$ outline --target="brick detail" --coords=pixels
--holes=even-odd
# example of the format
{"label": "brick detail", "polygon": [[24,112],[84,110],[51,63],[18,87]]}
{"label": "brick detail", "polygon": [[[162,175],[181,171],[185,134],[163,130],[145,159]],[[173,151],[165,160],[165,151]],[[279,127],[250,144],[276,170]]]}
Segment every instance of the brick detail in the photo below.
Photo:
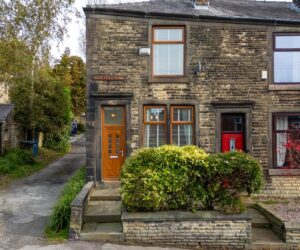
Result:
{"label": "brick detail", "polygon": [[289,177],[291,176],[274,176],[270,178],[272,179],[271,180],[266,186],[265,184],[265,188],[263,191],[259,196],[270,197],[279,197],[296,198],[300,198],[300,178],[297,176]]}
{"label": "brick detail", "polygon": [[173,247],[181,247],[202,248],[209,247],[239,249],[244,249],[245,245],[250,242],[251,236],[251,225],[250,221],[181,221],[177,222],[173,221],[161,222],[123,222],[123,230],[126,243],[138,243],[156,245],[161,245]]}

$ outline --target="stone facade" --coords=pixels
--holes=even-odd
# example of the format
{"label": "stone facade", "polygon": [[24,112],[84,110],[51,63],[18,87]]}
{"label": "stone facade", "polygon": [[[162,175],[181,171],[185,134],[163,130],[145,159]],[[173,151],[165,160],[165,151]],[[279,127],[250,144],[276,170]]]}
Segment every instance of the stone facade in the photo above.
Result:
{"label": "stone facade", "polygon": [[122,217],[123,225],[123,232],[126,243],[139,243],[153,245],[161,245],[173,247],[185,247],[205,249],[213,248],[214,249],[245,249],[246,245],[250,243],[251,239],[251,215],[225,215],[220,214],[215,211],[209,212],[200,212],[192,213],[175,211],[177,212],[167,212],[147,213],[144,215],[141,213],[124,213]]}
{"label": "stone facade", "polygon": [[[247,122],[246,127],[247,133],[246,150],[261,162],[266,180],[266,187],[274,193],[296,197],[300,194],[299,173],[291,171],[289,178],[283,173],[274,176],[269,174],[273,167],[272,128],[272,114],[279,112],[300,112],[300,85],[288,85],[279,87],[273,84],[273,34],[277,32],[300,32],[300,27],[292,24],[282,26],[264,23],[252,24],[234,21],[225,23],[207,20],[202,22],[172,20],[103,15],[87,12],[87,54],[88,94],[87,123],[87,179],[100,181],[101,162],[99,158],[101,146],[101,126],[99,115],[101,105],[110,104],[127,105],[127,154],[143,146],[142,136],[143,132],[143,105],[157,104],[168,105],[175,104],[179,105],[192,104],[195,108],[195,132],[196,144],[209,152],[220,152],[219,114],[224,110],[230,110],[247,114]],[[152,40],[152,29],[153,25],[183,25],[186,30],[185,68],[186,76],[179,78],[167,78],[159,79],[151,77],[152,65],[151,56],[139,55],[139,48],[151,48]],[[101,81],[93,80],[93,75],[120,75],[125,77],[125,81]],[[199,73],[195,75],[195,67],[200,60],[202,67]],[[267,79],[261,79],[262,71],[267,71]],[[127,97],[122,99],[122,94]]]}

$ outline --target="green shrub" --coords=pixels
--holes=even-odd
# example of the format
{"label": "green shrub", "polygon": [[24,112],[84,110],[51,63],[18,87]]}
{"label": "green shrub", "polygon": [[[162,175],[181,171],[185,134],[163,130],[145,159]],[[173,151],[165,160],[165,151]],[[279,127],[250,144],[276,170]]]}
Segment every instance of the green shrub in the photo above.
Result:
{"label": "green shrub", "polygon": [[70,137],[70,133],[69,128],[67,128],[63,130],[64,131],[53,133],[49,133],[45,134],[44,142],[43,143],[43,147],[59,152],[63,153],[67,152],[70,148],[70,143],[69,141]]}
{"label": "green shrub", "polygon": [[239,213],[244,211],[244,207],[239,197],[242,192],[246,192],[250,193],[259,191],[262,186],[262,172],[259,164],[254,158],[247,154],[240,152],[208,155],[201,149],[195,146],[188,146],[180,147],[167,145],[157,148],[147,148],[139,150],[126,160],[121,173],[121,190],[123,202],[126,207],[129,211],[141,210],[142,211],[151,211],[173,209],[198,210],[218,209],[226,212]]}
{"label": "green shrub", "polygon": [[147,211],[171,209],[192,209],[194,201],[189,194],[189,165],[194,164],[200,166],[205,163],[204,160],[208,155],[202,150],[194,146],[179,147],[175,146],[166,145],[158,148],[145,148],[138,151],[128,158],[123,166],[121,175],[122,195],[123,201],[126,207],[130,210],[140,210]]}
{"label": "green shrub", "polygon": [[0,160],[0,173],[10,173],[17,169],[19,167],[25,165],[30,165],[35,163],[34,157],[33,156],[32,151],[28,150],[21,149],[15,148],[17,149],[10,149],[5,156],[1,157]]}
{"label": "green shrub", "polygon": [[78,123],[77,128],[79,133],[80,132],[82,133],[86,131],[85,125],[82,123]]}
{"label": "green shrub", "polygon": [[243,152],[231,152],[227,153],[221,153],[208,156],[209,174],[209,182],[206,182],[207,195],[203,201],[204,207],[210,209],[219,205],[221,210],[228,210],[228,206],[230,202],[234,205],[235,204],[243,210],[245,209],[242,208],[237,200],[242,192],[246,192],[250,194],[254,192],[258,192],[261,188],[263,183],[263,178],[260,163],[251,156]]}
{"label": "green shrub", "polygon": [[83,167],[77,171],[70,179],[66,184],[63,189],[61,194],[54,208],[47,227],[46,232],[49,234],[58,233],[63,231],[67,231],[69,227],[71,210],[71,202],[75,199],[76,195],[80,192],[85,183],[85,168]]}

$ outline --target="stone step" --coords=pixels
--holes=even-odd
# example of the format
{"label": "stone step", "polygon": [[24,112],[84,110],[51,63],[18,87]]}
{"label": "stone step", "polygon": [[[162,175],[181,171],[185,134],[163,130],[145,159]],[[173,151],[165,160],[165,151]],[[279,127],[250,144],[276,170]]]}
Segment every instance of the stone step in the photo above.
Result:
{"label": "stone step", "polygon": [[97,184],[97,187],[101,189],[117,188],[120,188],[120,181],[102,181],[101,183]]}
{"label": "stone step", "polygon": [[121,220],[121,201],[89,201],[89,203],[84,216],[84,222],[87,223],[92,222],[96,223],[107,222],[120,222]]}
{"label": "stone step", "polygon": [[252,219],[251,223],[253,228],[271,228],[271,224],[270,221],[265,218],[260,212],[253,208],[248,208],[247,211],[252,215]]}
{"label": "stone step", "polygon": [[119,201],[121,200],[121,196],[120,193],[119,188],[110,188],[108,189],[97,189],[93,190],[90,196],[90,201],[101,201],[99,200],[106,201]]}
{"label": "stone step", "polygon": [[271,229],[261,228],[252,228],[252,244],[246,249],[260,250],[264,250],[268,249],[275,250],[283,250],[288,249],[286,244],[273,233]]}
{"label": "stone step", "polygon": [[115,243],[124,241],[123,231],[122,228],[122,224],[120,223],[86,223],[83,227],[83,228],[80,234],[80,240],[93,241],[111,242],[115,242]]}

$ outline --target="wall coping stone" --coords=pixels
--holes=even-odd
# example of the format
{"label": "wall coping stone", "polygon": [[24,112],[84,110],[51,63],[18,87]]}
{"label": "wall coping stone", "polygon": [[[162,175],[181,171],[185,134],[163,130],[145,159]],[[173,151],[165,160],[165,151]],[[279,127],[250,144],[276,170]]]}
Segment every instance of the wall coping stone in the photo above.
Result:
{"label": "wall coping stone", "polygon": [[135,221],[151,222],[174,221],[212,221],[216,220],[221,221],[251,221],[252,217],[250,213],[246,212],[239,214],[225,214],[218,211],[212,210],[214,211],[198,211],[194,212],[182,211],[169,211],[147,212],[127,212],[125,210],[122,214],[122,221],[126,222]]}
{"label": "wall coping stone", "polygon": [[89,182],[85,184],[85,185],[80,192],[76,197],[71,204],[71,207],[82,207],[84,202],[92,188],[94,187],[94,183],[93,181],[89,181]]}
{"label": "wall coping stone", "polygon": [[299,176],[300,174],[300,169],[269,169],[269,175],[272,176],[288,176],[286,177],[293,176]]}

